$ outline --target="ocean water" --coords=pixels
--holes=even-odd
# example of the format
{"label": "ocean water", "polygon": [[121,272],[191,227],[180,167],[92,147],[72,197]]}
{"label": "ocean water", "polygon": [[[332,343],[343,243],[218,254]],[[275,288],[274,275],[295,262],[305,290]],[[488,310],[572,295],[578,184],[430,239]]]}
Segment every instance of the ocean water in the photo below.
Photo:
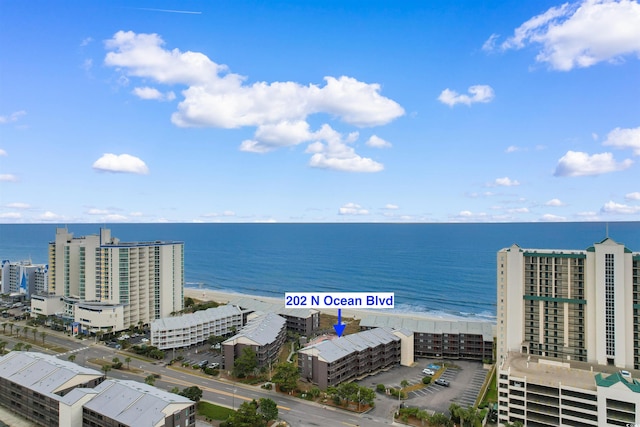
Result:
{"label": "ocean water", "polygon": [[[113,236],[123,241],[177,240],[185,242],[185,278],[188,286],[273,297],[284,297],[285,292],[294,291],[301,292],[362,291],[395,293],[395,310],[410,313],[424,313],[445,318],[460,317],[491,320],[495,318],[496,251],[515,243],[524,248],[585,249],[608,236],[625,245],[633,251],[640,251],[640,222],[590,223],[431,224],[109,224]],[[35,263],[47,263],[47,243],[54,239],[56,224],[14,225],[0,224],[0,258],[14,261],[30,259]],[[72,224],[67,227],[75,236],[99,233],[100,224]]]}

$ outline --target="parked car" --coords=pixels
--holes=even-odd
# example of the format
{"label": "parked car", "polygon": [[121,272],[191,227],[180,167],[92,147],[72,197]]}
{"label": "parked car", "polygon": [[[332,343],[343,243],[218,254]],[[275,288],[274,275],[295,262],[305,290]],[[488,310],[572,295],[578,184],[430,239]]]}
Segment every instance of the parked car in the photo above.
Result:
{"label": "parked car", "polygon": [[437,379],[435,382],[435,384],[440,385],[445,387],[449,387],[449,382],[443,379]]}
{"label": "parked car", "polygon": [[425,375],[427,375],[431,376],[435,375],[435,372],[433,370],[426,368],[422,370],[422,373]]}

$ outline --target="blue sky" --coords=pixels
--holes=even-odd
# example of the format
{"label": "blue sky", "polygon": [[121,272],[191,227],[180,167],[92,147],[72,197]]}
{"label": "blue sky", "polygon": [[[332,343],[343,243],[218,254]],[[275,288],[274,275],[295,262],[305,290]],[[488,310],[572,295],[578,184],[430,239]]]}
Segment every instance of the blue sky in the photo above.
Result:
{"label": "blue sky", "polygon": [[263,2],[231,1],[80,2],[10,1],[0,2],[0,223],[144,222],[446,222],[631,221],[640,219],[640,10],[638,1],[531,2],[511,1],[394,2],[390,1]]}

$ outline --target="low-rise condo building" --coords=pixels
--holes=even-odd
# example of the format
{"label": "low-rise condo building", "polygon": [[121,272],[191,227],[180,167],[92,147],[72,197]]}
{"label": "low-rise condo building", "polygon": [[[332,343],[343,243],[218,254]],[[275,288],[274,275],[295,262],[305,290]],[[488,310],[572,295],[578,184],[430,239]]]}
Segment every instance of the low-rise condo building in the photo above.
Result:
{"label": "low-rise condo building", "polygon": [[284,302],[272,303],[262,301],[249,297],[238,297],[230,300],[229,303],[240,307],[244,310],[254,312],[273,312],[286,319],[287,330],[294,333],[305,336],[310,336],[319,328],[320,322],[320,311],[312,308],[288,308],[284,307]]}
{"label": "low-rise condo building", "polygon": [[224,368],[229,370],[233,368],[235,359],[241,355],[244,348],[252,348],[255,352],[257,356],[258,367],[264,367],[277,361],[280,349],[286,340],[286,320],[282,317],[274,313],[266,313],[250,319],[240,332],[222,343],[224,358]]}

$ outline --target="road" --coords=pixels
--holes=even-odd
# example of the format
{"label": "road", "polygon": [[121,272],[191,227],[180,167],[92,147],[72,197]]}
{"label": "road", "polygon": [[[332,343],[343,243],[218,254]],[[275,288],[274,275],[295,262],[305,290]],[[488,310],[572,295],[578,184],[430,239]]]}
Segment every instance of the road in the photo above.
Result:
{"label": "road", "polygon": [[[195,385],[203,390],[203,400],[219,405],[236,409],[245,401],[258,400],[262,398],[270,398],[279,405],[279,417],[297,427],[342,426],[387,426],[392,424],[392,420],[368,415],[360,415],[354,414],[272,391],[262,389],[257,386],[250,386],[203,376],[185,369],[166,367],[164,362],[151,362],[139,358],[134,354],[127,353],[110,348],[101,343],[97,343],[90,339],[81,340],[67,336],[62,333],[44,329],[47,333],[44,341],[69,350],[59,355],[60,359],[67,360],[70,354],[75,354],[75,363],[85,367],[100,370],[101,365],[95,362],[101,359],[108,363],[116,356],[123,362],[126,357],[131,357],[130,369],[112,370],[108,372],[108,377],[143,382],[145,377],[154,374],[160,375],[154,386],[168,391],[176,387],[181,389]],[[12,348],[15,343],[25,341],[14,336],[4,335],[0,338],[8,342],[7,349]],[[32,351],[44,351],[35,344]],[[38,333],[36,342],[42,342]],[[43,352],[51,354],[51,350]],[[31,332],[27,337],[32,338]]]}

